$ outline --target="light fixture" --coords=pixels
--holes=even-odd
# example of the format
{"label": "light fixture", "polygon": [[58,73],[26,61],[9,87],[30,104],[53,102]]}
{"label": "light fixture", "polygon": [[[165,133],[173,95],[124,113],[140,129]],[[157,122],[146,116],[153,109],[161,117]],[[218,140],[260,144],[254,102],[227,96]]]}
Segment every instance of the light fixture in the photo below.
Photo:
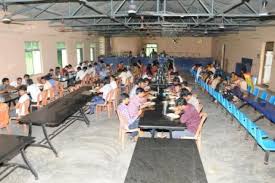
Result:
{"label": "light fixture", "polygon": [[136,3],[135,5],[134,0],[131,0],[129,4],[128,14],[131,15],[136,15],[137,12],[136,7]]}
{"label": "light fixture", "polygon": [[205,28],[204,34],[208,34],[208,30],[206,29]]}
{"label": "light fixture", "polygon": [[266,1],[268,0],[263,0],[262,2],[262,6],[260,12],[259,11],[259,16],[268,16],[269,14],[269,13],[266,8],[268,2]]}
{"label": "light fixture", "polygon": [[223,18],[222,16],[221,23],[219,25],[219,29],[225,29],[224,22],[223,23]]}

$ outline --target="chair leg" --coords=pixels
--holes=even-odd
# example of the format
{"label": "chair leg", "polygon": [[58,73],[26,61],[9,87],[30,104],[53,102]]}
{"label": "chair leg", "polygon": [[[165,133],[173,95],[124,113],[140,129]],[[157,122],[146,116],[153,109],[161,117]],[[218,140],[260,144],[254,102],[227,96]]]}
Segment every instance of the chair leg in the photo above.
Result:
{"label": "chair leg", "polygon": [[269,157],[269,151],[267,151],[265,152],[264,163],[266,165],[268,165]]}

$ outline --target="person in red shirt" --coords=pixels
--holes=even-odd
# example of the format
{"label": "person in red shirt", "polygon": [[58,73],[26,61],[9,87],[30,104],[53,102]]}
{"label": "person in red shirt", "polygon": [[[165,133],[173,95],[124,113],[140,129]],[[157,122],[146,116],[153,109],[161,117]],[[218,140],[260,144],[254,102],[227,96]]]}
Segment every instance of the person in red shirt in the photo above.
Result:
{"label": "person in red shirt", "polygon": [[200,121],[200,116],[198,112],[195,107],[191,104],[188,104],[186,100],[184,98],[180,98],[176,100],[176,103],[177,109],[176,113],[180,114],[180,122],[185,124],[187,128],[185,131],[176,131],[172,132],[172,134],[173,138],[177,138],[186,137],[186,136],[191,137],[195,136],[195,134],[199,125]]}

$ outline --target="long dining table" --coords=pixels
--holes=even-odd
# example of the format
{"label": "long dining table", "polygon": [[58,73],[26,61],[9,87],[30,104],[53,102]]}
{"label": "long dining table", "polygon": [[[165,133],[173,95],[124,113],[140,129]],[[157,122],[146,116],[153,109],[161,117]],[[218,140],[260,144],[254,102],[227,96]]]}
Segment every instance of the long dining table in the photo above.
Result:
{"label": "long dining table", "polygon": [[[25,116],[20,119],[20,123],[27,124],[29,127],[29,131],[28,136],[32,136],[32,129],[33,125],[35,126],[39,126],[42,128],[43,132],[45,138],[42,141],[32,144],[32,146],[44,147],[52,150],[57,157],[58,155],[57,151],[51,142],[51,140],[60,133],[77,120],[81,120],[85,122],[88,127],[90,122],[85,113],[83,108],[89,100],[90,101],[93,95],[89,93],[90,87],[83,87],[63,97],[58,99],[39,109]],[[46,127],[61,127],[56,129],[53,133],[49,135],[47,131]]]}
{"label": "long dining table", "polygon": [[136,145],[130,164],[124,183],[129,183],[207,183],[207,179],[204,170],[198,150],[196,144],[194,140],[172,139],[165,139],[139,138]]}
{"label": "long dining table", "polygon": [[[182,131],[186,130],[186,125],[181,123],[179,119],[172,119],[167,116],[163,113],[163,101],[167,101],[168,99],[167,98],[163,96],[163,91],[164,87],[160,89],[156,99],[153,101],[157,104],[151,109],[149,109],[145,111],[143,117],[140,118],[139,127],[140,129],[145,130],[150,130],[152,135],[151,137],[154,138],[155,136],[155,132],[158,131],[168,131],[169,133],[170,138],[174,138],[172,136],[172,132],[175,131]],[[168,109],[164,111],[169,111],[169,109]]]}

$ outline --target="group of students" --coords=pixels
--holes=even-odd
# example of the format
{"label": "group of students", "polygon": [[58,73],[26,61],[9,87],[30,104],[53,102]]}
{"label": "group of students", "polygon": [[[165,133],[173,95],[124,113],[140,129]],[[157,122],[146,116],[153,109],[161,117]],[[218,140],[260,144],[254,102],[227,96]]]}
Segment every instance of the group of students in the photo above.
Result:
{"label": "group of students", "polygon": [[[0,98],[4,100],[6,95],[13,93],[18,93],[19,97],[17,102],[14,101],[7,104],[3,102],[7,101],[0,101],[0,105],[8,109],[8,116],[17,119],[17,120],[26,115],[31,111],[29,109],[31,105],[38,107],[41,105],[42,107],[42,99],[44,94],[47,99],[51,98],[52,92],[54,96],[57,89],[60,84],[57,80],[52,77],[50,71],[48,74],[42,77],[37,78],[38,83],[34,83],[29,74],[25,74],[23,78],[19,77],[15,80],[17,81],[10,82],[8,78],[2,78],[2,85],[0,85]],[[5,123],[0,123],[0,127],[3,128],[7,127],[9,121],[5,121]]]}
{"label": "group of students", "polygon": [[195,65],[192,69],[196,71],[196,79],[198,80],[199,78],[205,82],[217,91],[221,92],[226,99],[230,101],[237,102],[238,98],[234,96],[233,91],[237,88],[242,92],[246,92],[248,87],[252,89],[254,88],[252,80],[251,73],[249,72],[244,68],[241,70],[241,74],[239,75],[238,75],[234,72],[231,73],[230,76],[226,76],[224,72],[217,67],[216,68],[213,64],[209,64],[204,67],[199,65]]}
{"label": "group of students", "polygon": [[[173,131],[173,138],[180,138],[186,136],[194,136],[199,125],[200,121],[200,112],[201,110],[199,101],[196,96],[192,93],[191,88],[187,86],[187,82],[180,82],[184,79],[176,72],[170,73],[173,77],[169,82],[173,82],[172,86],[168,88],[169,95],[175,96],[176,100],[175,104],[175,113],[180,115],[180,122],[186,124],[188,130],[182,131]],[[136,82],[132,88],[129,93],[122,93],[120,97],[121,97],[121,102],[117,108],[117,109],[124,119],[129,122],[124,127],[128,129],[133,129],[138,128],[140,119],[145,111],[147,110],[147,107],[150,107],[150,97],[151,93],[150,84],[151,80],[148,78],[142,78],[142,75]],[[137,136],[137,131],[131,133],[132,137]]]}

